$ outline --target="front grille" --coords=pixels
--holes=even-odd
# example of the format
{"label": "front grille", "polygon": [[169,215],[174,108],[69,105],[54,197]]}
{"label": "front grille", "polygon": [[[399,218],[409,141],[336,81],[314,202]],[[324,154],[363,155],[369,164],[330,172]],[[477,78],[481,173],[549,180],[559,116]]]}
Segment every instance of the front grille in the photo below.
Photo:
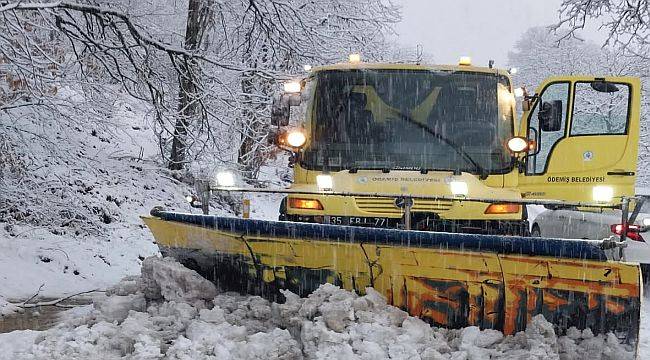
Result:
{"label": "front grille", "polygon": [[[355,197],[355,203],[359,209],[365,212],[377,214],[401,214],[402,210],[395,205],[393,198],[358,197]],[[436,200],[414,199],[414,204],[411,211],[414,212],[437,212],[449,210],[452,206],[452,202],[444,200]]]}

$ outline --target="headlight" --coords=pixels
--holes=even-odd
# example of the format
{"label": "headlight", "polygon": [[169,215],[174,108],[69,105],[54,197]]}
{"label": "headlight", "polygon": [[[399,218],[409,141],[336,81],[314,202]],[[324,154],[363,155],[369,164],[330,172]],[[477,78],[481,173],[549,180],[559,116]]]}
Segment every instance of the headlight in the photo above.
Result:
{"label": "headlight", "polygon": [[643,225],[646,226],[650,226],[650,218],[644,218],[643,221]]}
{"label": "headlight", "polygon": [[317,175],[316,180],[319,191],[332,191],[333,187],[333,180],[332,176],[328,175]]}
{"label": "headlight", "polygon": [[468,194],[468,187],[467,182],[454,180],[449,183],[451,191],[451,193],[455,196],[467,196]]}
{"label": "headlight", "polygon": [[301,90],[301,86],[300,82],[294,81],[290,82],[287,82],[283,84],[285,94],[286,93],[299,93]]}
{"label": "headlight", "polygon": [[307,139],[305,135],[302,131],[298,130],[292,130],[286,134],[286,143],[291,146],[295,148],[299,148],[303,146],[306,142]]}
{"label": "headlight", "polygon": [[528,148],[529,144],[527,139],[522,137],[514,137],[510,139],[509,139],[507,143],[507,145],[508,149],[514,153],[525,152]]}
{"label": "headlight", "polygon": [[614,193],[614,189],[610,186],[596,186],[594,187],[593,188],[593,200],[596,202],[610,202],[613,198]]}
{"label": "headlight", "polygon": [[216,178],[217,186],[224,187],[234,187],[235,185],[235,177],[233,173],[228,171],[221,171],[216,174]]}

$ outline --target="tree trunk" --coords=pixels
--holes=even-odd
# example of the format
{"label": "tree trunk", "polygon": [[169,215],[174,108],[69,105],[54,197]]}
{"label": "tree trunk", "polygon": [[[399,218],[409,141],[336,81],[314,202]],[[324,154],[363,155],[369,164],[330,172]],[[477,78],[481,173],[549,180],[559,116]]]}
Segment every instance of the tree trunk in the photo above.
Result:
{"label": "tree trunk", "polygon": [[[188,128],[196,117],[201,115],[200,105],[195,100],[199,98],[197,82],[201,79],[196,78],[198,65],[194,59],[193,59],[184,58],[184,63],[178,65],[182,72],[179,79],[179,92],[178,117],[175,126],[170,157],[169,169],[178,170],[183,169],[186,162]],[[195,51],[200,48],[205,33],[213,17],[213,0],[189,0],[187,21],[185,39],[185,49]]]}
{"label": "tree trunk", "polygon": [[242,132],[242,136],[238,152],[238,162],[244,178],[252,181],[258,177],[260,168],[268,159],[269,155],[269,146],[264,144],[264,138],[268,131],[269,122],[270,118],[260,117],[260,113],[269,105],[260,102],[259,97],[251,96],[253,94],[269,96],[270,91],[268,81],[256,77],[255,73],[250,73],[244,72],[241,76],[241,84],[243,96],[243,109],[241,116],[240,124]]}
{"label": "tree trunk", "polygon": [[252,93],[254,89],[253,82],[250,75],[243,73],[241,81],[242,91],[244,99],[244,109],[241,115],[242,116],[241,121],[242,137],[238,153],[238,162],[240,165],[245,178],[255,178],[253,161],[255,156],[255,139],[256,115],[252,108],[252,99],[248,94]]}

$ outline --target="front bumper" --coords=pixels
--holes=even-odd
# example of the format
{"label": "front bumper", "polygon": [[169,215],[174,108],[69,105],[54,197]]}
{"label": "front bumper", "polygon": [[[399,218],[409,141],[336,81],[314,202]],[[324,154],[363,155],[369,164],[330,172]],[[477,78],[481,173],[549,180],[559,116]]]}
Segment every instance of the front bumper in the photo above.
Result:
{"label": "front bumper", "polygon": [[[417,216],[419,215],[415,213],[411,220],[411,226],[412,230],[443,232],[494,235],[507,235],[530,236],[528,220],[454,220]],[[337,225],[400,229],[404,229],[403,220],[399,218],[361,217],[335,216],[307,215],[281,214],[279,220],[295,222],[317,223]]]}

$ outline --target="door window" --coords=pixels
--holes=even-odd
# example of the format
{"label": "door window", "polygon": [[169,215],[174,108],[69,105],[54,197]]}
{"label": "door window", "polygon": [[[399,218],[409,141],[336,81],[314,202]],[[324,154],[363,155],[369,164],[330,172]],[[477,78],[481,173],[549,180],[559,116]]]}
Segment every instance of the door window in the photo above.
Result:
{"label": "door window", "polygon": [[[544,174],[550,154],[554,146],[560,139],[564,137],[567,112],[565,108],[568,102],[569,92],[569,82],[551,83],[544,89],[533,110],[530,114],[528,135],[529,139],[535,140],[537,144],[537,154],[527,157],[527,174]],[[563,105],[563,111],[561,124],[561,128],[556,131],[543,131],[540,126],[539,113],[541,105],[546,102],[551,103],[555,101],[561,101]]]}
{"label": "door window", "polygon": [[630,85],[607,83],[607,87],[597,85],[603,82],[576,82],[575,87],[574,105],[570,135],[602,135],[625,134],[627,130],[628,114],[629,108],[628,104],[630,91],[628,86]]}

